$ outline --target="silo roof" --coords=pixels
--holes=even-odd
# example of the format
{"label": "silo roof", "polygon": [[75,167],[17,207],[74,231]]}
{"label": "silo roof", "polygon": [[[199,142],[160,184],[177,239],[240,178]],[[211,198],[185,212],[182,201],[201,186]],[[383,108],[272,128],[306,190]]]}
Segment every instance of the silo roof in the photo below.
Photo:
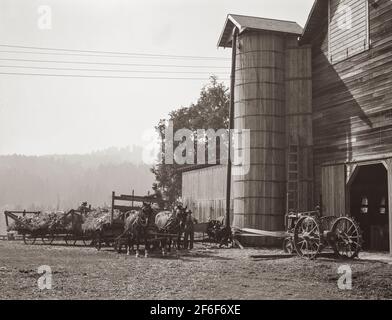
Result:
{"label": "silo roof", "polygon": [[230,14],[227,17],[223,30],[218,42],[218,47],[231,47],[231,42],[232,32],[234,27],[238,28],[240,33],[247,31],[266,31],[279,32],[301,36],[303,30],[301,26],[295,22],[292,21],[278,20],[249,16]]}

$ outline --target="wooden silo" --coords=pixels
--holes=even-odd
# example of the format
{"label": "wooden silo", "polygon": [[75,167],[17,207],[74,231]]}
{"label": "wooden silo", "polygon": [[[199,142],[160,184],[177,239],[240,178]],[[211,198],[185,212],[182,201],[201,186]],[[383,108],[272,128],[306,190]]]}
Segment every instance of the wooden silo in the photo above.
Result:
{"label": "wooden silo", "polygon": [[[311,193],[311,147],[312,143],[311,120],[311,68],[310,48],[300,48],[297,44],[298,37],[302,31],[300,26],[292,22],[234,15],[229,15],[218,45],[222,47],[232,47],[233,29],[237,27],[236,47],[234,105],[234,129],[250,129],[250,142],[248,147],[250,156],[249,170],[245,170],[242,175],[233,175],[234,216],[232,225],[241,228],[251,228],[274,231],[284,229],[284,214],[292,204],[298,209],[308,210],[308,192],[305,196],[301,189]],[[301,167],[300,162],[307,164]]]}

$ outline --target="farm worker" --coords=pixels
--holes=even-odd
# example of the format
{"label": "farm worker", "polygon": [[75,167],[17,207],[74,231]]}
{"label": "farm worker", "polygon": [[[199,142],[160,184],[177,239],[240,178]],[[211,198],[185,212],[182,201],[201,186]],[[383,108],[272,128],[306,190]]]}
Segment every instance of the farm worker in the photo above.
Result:
{"label": "farm worker", "polygon": [[192,211],[188,210],[187,213],[184,229],[184,248],[187,249],[193,249],[194,239],[194,224],[198,222],[197,221],[192,215]]}

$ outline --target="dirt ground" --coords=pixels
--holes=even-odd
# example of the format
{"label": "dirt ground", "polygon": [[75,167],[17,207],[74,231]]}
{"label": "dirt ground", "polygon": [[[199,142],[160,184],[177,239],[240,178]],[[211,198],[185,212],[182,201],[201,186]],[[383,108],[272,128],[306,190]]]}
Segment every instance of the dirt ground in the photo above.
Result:
{"label": "dirt ground", "polygon": [[[364,254],[362,259],[351,261],[337,261],[327,255],[319,258],[314,262],[295,257],[283,258],[275,255],[280,254],[280,250],[256,249],[218,249],[214,246],[198,244],[194,250],[180,253],[178,257],[173,253],[168,257],[162,258],[158,252],[149,258],[139,258],[116,253],[108,248],[98,252],[95,248],[34,245],[28,246],[16,241],[0,241],[0,299],[7,299],[392,299],[392,264],[368,259],[369,255]],[[337,283],[340,276],[337,271],[340,265],[349,265],[352,270],[352,290],[339,290]],[[52,275],[52,290],[42,290],[38,289],[37,280],[41,275],[37,272],[40,265],[47,265],[51,267]]]}

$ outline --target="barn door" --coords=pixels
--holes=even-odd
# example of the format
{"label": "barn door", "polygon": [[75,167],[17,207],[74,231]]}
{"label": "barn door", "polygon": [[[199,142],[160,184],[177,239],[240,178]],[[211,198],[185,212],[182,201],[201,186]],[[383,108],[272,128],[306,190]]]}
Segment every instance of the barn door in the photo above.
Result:
{"label": "barn door", "polygon": [[322,211],[324,216],[341,216],[345,215],[345,208],[346,182],[345,165],[340,165],[326,166],[322,167]]}

